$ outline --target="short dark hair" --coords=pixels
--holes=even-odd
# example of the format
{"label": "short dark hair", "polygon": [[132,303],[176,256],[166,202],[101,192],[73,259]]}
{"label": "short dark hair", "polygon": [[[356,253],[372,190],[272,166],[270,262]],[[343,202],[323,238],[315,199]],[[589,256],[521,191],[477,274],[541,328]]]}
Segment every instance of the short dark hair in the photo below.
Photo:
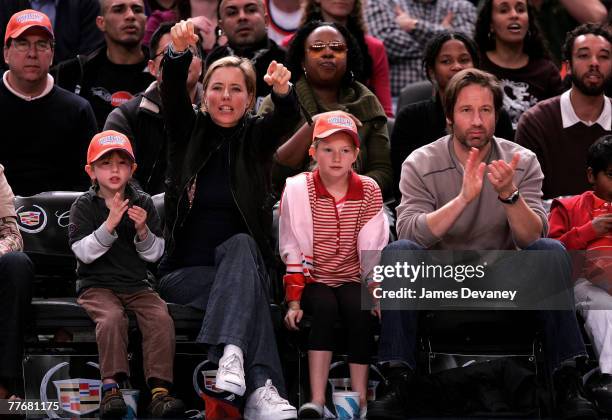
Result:
{"label": "short dark hair", "polygon": [[[528,30],[523,42],[523,52],[531,58],[550,58],[550,53],[547,46],[536,19],[536,12],[531,4],[531,0],[526,0],[528,17]],[[493,0],[484,0],[479,10],[475,27],[474,38],[475,42],[479,46],[481,54],[496,48],[495,37],[490,34],[490,29],[492,20],[493,4]]]}
{"label": "short dark hair", "polygon": [[[218,0],[217,5],[217,19],[221,21],[221,9],[222,3],[226,0]],[[264,0],[255,0],[255,1],[258,5],[258,6],[262,11],[265,15],[267,12],[266,7],[263,1]]]}
{"label": "short dark hair", "polygon": [[597,173],[607,170],[610,165],[612,165],[612,135],[608,134],[596,140],[589,148],[587,154],[587,167],[591,168],[594,177]]}
{"label": "short dark hair", "polygon": [[466,49],[470,55],[475,68],[480,67],[480,57],[476,43],[470,38],[461,32],[453,31],[444,31],[434,36],[426,45],[424,51],[422,63],[422,67],[426,77],[431,81],[429,74],[429,70],[434,68],[437,57],[441,49],[446,42],[450,40],[457,40],[463,43]]}
{"label": "short dark hair", "polygon": [[484,71],[474,68],[469,68],[460,71],[452,77],[447,86],[444,102],[444,110],[447,118],[453,122],[453,112],[458,96],[462,89],[470,85],[478,85],[490,89],[493,95],[494,103],[495,117],[498,117],[503,104],[503,98],[504,94],[499,80],[493,75]]}
{"label": "short dark hair", "polygon": [[344,38],[348,48],[346,72],[341,81],[342,85],[347,86],[355,80],[360,79],[363,71],[363,57],[358,44],[354,36],[343,26],[328,22],[322,22],[317,20],[308,22],[297,30],[289,46],[286,60],[288,69],[291,71],[293,81],[296,82],[304,73],[302,64],[305,58],[306,51],[305,42],[308,37],[315,29],[325,26],[331,27],[338,31]]}
{"label": "short dark hair", "polygon": [[164,22],[160,24],[151,37],[150,42],[150,46],[149,51],[150,55],[150,59],[153,60],[156,58],[156,53],[159,46],[160,41],[163,36],[170,33],[172,27],[177,23],[172,21],[167,21],[169,22]]}
{"label": "short dark hair", "polygon": [[587,24],[582,24],[567,33],[565,41],[562,48],[563,59],[572,64],[572,51],[576,38],[582,35],[592,34],[597,36],[601,36],[607,40],[612,46],[612,34],[608,28],[604,25],[592,23],[585,23]]}

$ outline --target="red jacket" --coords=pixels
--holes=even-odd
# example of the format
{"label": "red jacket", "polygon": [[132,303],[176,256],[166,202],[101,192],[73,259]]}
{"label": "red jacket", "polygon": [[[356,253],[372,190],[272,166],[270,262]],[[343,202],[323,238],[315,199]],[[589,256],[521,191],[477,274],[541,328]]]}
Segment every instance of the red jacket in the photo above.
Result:
{"label": "red jacket", "polygon": [[552,203],[549,215],[549,237],[561,241],[568,250],[586,250],[589,243],[596,239],[597,235],[592,225],[592,213],[594,205],[594,195],[593,191],[588,191],[580,195],[574,196],[568,198],[554,199]]}

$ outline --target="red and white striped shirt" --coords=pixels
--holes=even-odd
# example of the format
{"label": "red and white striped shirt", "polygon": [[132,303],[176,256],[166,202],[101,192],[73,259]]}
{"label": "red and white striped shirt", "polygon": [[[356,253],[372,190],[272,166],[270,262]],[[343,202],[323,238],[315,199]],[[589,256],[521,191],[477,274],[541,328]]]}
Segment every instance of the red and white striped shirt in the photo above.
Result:
{"label": "red and white striped shirt", "polygon": [[360,282],[360,263],[357,244],[358,235],[364,225],[378,213],[382,206],[382,197],[379,189],[374,181],[351,172],[347,194],[340,200],[336,201],[332,195],[327,191],[321,180],[318,170],[316,170],[306,178],[313,219],[313,230],[314,268],[311,273],[314,280],[333,286],[352,281]]}

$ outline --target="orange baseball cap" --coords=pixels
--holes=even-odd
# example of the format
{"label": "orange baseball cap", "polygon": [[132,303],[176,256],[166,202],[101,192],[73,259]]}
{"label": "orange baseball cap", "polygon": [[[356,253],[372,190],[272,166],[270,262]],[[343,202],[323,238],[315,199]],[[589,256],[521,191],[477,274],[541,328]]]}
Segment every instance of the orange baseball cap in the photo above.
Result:
{"label": "orange baseball cap", "polygon": [[126,152],[135,162],[135,159],[132,147],[128,138],[123,134],[113,130],[106,130],[95,135],[92,139],[89,146],[87,154],[87,164],[90,165],[107,153],[112,151],[119,150]]}
{"label": "orange baseball cap", "polygon": [[342,111],[333,111],[317,119],[315,123],[313,135],[313,141],[316,139],[324,139],[337,132],[342,131],[346,132],[350,134],[356,147],[360,147],[360,140],[356,125],[353,119],[346,113]]}
{"label": "orange baseball cap", "polygon": [[47,31],[51,39],[55,39],[51,22],[47,15],[38,11],[30,9],[26,9],[12,15],[7,25],[4,41],[5,46],[9,38],[17,38],[27,30],[34,27],[38,27]]}

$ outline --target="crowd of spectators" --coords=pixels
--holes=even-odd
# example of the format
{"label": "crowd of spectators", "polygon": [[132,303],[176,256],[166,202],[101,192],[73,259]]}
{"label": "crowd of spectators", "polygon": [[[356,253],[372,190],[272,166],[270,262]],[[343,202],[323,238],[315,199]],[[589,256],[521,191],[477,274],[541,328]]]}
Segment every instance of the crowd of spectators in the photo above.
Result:
{"label": "crowd of spectators", "polygon": [[[0,67],[0,123],[5,129],[0,156],[0,298],[8,303],[0,311],[0,399],[22,394],[18,382],[26,311],[32,295],[33,265],[24,252],[13,203],[14,195],[31,196],[44,191],[86,191],[72,206],[69,242],[78,262],[77,299],[95,322],[108,412],[123,413],[115,378],[125,374],[125,348],[109,361],[109,348],[126,339],[113,320],[126,308],[139,310],[137,299],[151,299],[161,320],[170,322],[161,299],[205,310],[198,341],[209,345],[208,359],[219,364],[217,386],[246,398],[245,417],[295,418],[299,411],[289,404],[278,354],[267,349],[276,342],[268,313],[269,273],[281,266],[273,230],[273,204],[283,197],[281,220],[281,249],[286,249],[287,326],[298,330],[302,312],[295,286],[307,291],[304,305],[309,315],[330,288],[352,310],[329,312],[350,322],[355,315],[359,284],[368,277],[356,254],[364,249],[359,234],[374,222],[385,231],[375,246],[378,251],[387,243],[388,222],[398,219],[390,234],[399,238],[382,252],[382,262],[394,264],[388,250],[493,250],[550,251],[544,267],[553,267],[560,285],[571,284],[565,248],[607,251],[612,229],[605,214],[610,203],[612,104],[612,31],[609,27],[609,1],[593,0],[0,0],[0,31],[4,44]],[[595,388],[585,393],[576,359],[587,356],[570,294],[565,311],[535,311],[531,320],[542,333],[547,364],[556,393],[556,406],[565,417],[595,415],[595,407],[612,410],[609,330],[612,316],[597,317],[583,304],[593,298],[607,305],[611,291],[608,266],[591,259],[585,262],[585,282],[576,285],[576,304],[583,314],[601,369]],[[405,392],[415,373],[417,312],[376,309],[381,325],[378,361],[388,363],[389,391],[370,407],[371,418],[406,415]],[[314,398],[299,415],[321,417],[324,399],[319,373],[331,359],[330,333],[320,313],[308,347]],[[152,412],[181,412],[183,403],[170,396],[172,362],[155,371],[146,357],[153,397]],[[367,384],[368,332],[356,343],[352,370],[357,390]],[[426,99],[395,110],[399,96],[426,80],[432,85]],[[148,265],[159,261],[157,294],[120,286],[123,282],[143,285]],[[148,342],[143,349],[164,361],[175,351],[173,338],[155,336],[164,343],[163,355]],[[164,193],[165,218],[161,227],[149,195]],[[521,265],[512,259],[491,268],[500,271]],[[543,199],[552,199],[551,232]],[[88,149],[97,141],[104,152],[92,158]],[[87,278],[106,264],[118,271],[102,270],[94,282]],[[152,330],[151,320],[139,319],[141,329]],[[368,411],[363,394],[360,403],[362,417]],[[306,227],[308,242],[297,245]],[[298,227],[295,214],[309,221]],[[350,299],[336,293],[351,289]],[[295,193],[305,200],[296,205]]]}

